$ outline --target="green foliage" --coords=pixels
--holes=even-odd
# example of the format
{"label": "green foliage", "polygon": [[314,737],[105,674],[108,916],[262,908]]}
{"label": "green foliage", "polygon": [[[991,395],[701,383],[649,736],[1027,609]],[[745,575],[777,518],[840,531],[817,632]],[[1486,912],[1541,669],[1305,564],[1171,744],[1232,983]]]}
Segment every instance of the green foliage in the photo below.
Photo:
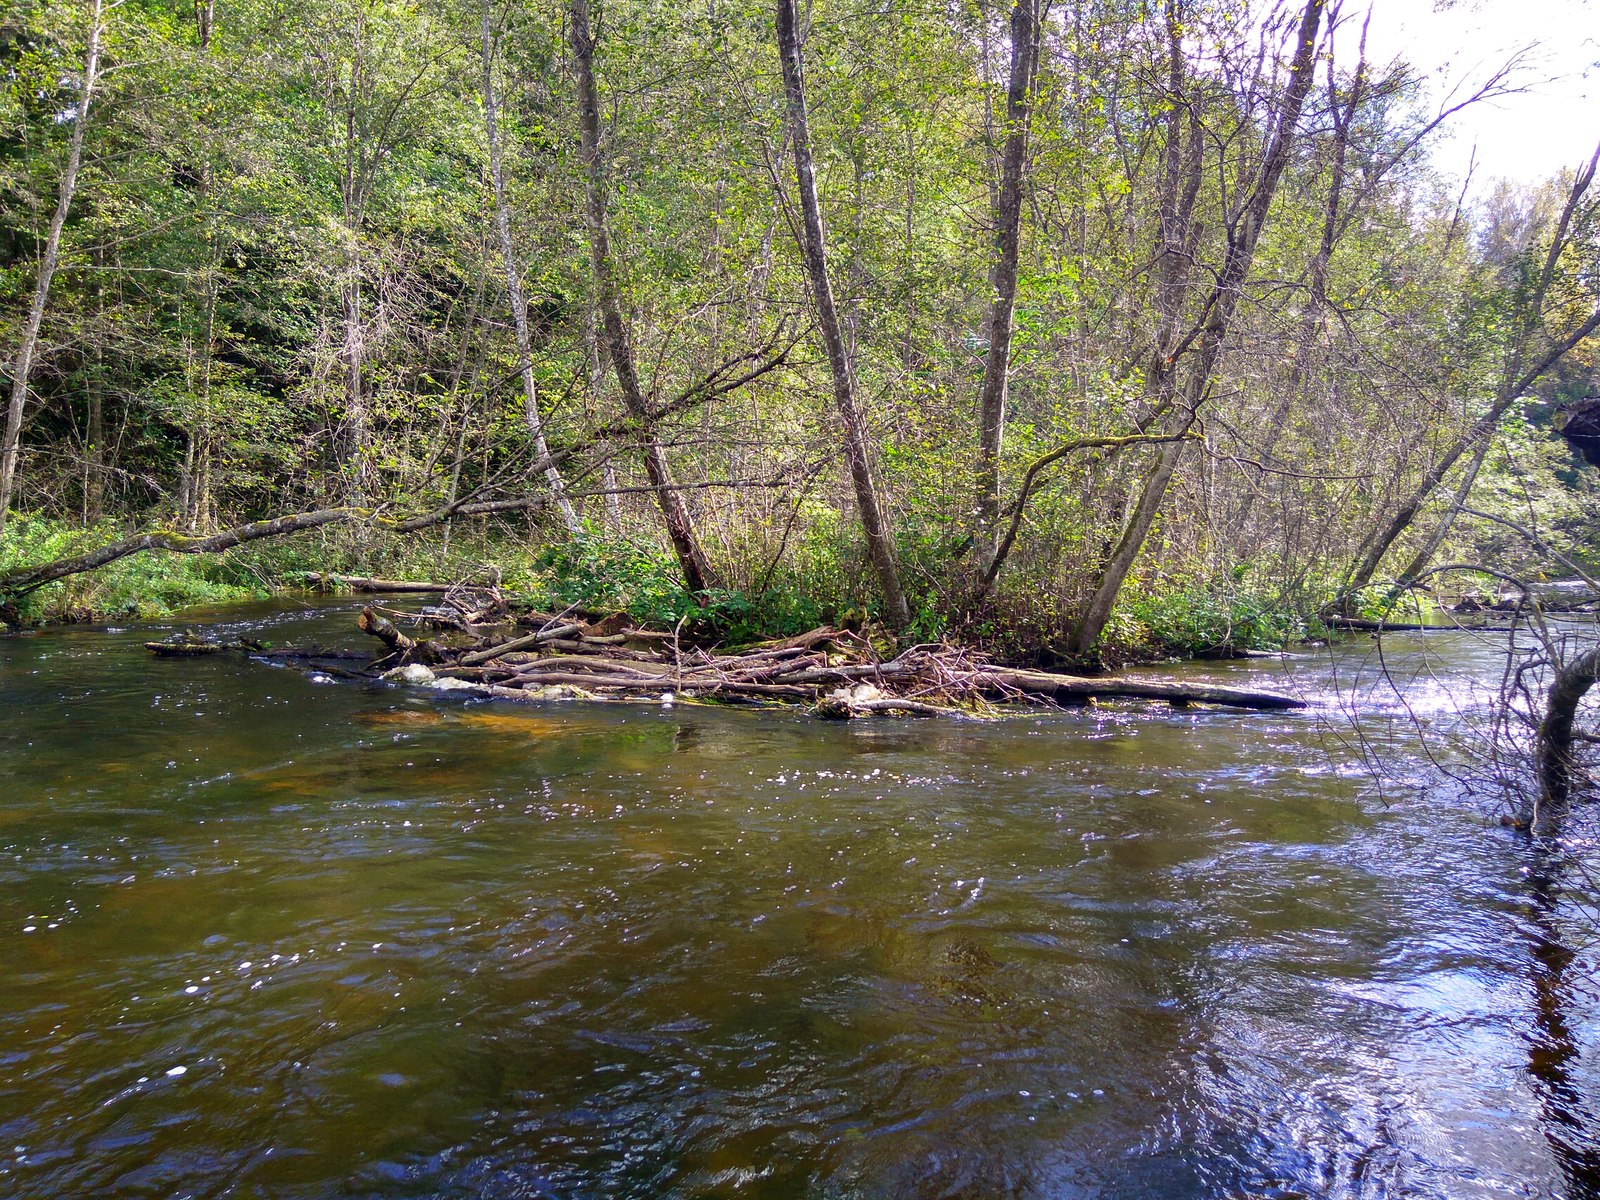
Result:
{"label": "green foliage", "polygon": [[1194,655],[1241,650],[1278,650],[1309,635],[1302,615],[1279,598],[1228,586],[1189,586],[1127,598],[1120,611],[1121,619],[1109,628],[1107,642],[1120,650],[1138,649],[1166,654]]}
{"label": "green foliage", "polygon": [[1399,622],[1425,622],[1439,614],[1439,607],[1426,592],[1414,589],[1397,590],[1392,586],[1371,585],[1358,591],[1349,599],[1352,613],[1362,619],[1373,621],[1385,620]]}
{"label": "green foliage", "polygon": [[816,626],[822,618],[818,607],[806,594],[780,587],[769,588],[754,598],[739,590],[711,589],[699,601],[684,589],[676,560],[660,547],[638,541],[590,536],[548,549],[534,560],[543,577],[530,597],[535,603],[558,610],[569,607],[623,611],[641,622],[670,629],[681,624],[697,637],[712,637],[732,643],[802,632]]}
{"label": "green foliage", "polygon": [[[218,569],[220,560],[202,556],[150,553],[123,558],[97,571],[57,581],[18,599],[18,611],[25,621],[37,622],[116,614],[150,617],[192,606],[236,602],[265,594],[265,589],[231,581]],[[13,515],[0,546],[0,575],[27,566],[74,554],[124,535],[108,521],[86,529],[41,515]]]}
{"label": "green foliage", "polygon": [[659,547],[628,540],[585,537],[544,551],[534,562],[545,572],[542,594],[535,594],[536,601],[557,609],[574,606],[600,610],[621,610],[641,620],[672,625],[696,606],[684,588],[675,561]]}
{"label": "green foliage", "polygon": [[[0,561],[32,564],[117,535],[117,521],[206,529],[352,499],[403,515],[452,498],[536,494],[539,478],[489,191],[477,5],[237,0],[204,39],[194,5],[136,0],[108,8],[108,71],[101,79],[29,398],[17,503],[47,516],[9,530]],[[665,415],[657,431],[726,589],[691,598],[661,540],[648,476],[592,331],[594,286],[563,4],[509,6],[496,53],[511,240],[525,290],[536,401],[592,536],[550,551],[547,516],[472,519],[407,540],[342,529],[200,559],[151,555],[32,596],[32,613],[133,602],[155,608],[264,590],[317,570],[456,580],[498,562],[508,588],[735,640],[874,616],[876,605],[820,343],[805,330],[784,367],[691,410],[671,401],[810,307],[782,195],[790,180],[770,6],[741,2],[682,8],[612,0],[597,53],[611,242],[643,391]],[[1580,212],[1542,311],[1532,311],[1564,185],[1493,189],[1471,223],[1411,145],[1428,119],[1418,81],[1404,71],[1356,96],[1320,314],[1309,290],[1333,179],[1335,122],[1305,120],[1199,412],[1208,441],[1186,453],[1100,646],[1109,657],[1276,645],[1300,633],[1369,539],[1490,404],[1502,374],[1595,305],[1596,211]],[[1061,651],[1149,476],[1151,447],[1072,453],[1041,472],[993,596],[969,612],[976,466],[973,408],[989,351],[994,173],[1006,94],[1006,6],[889,6],[815,0],[806,47],[812,131],[836,289],[913,619],[907,638],[968,638],[1007,658],[1049,661]],[[1032,134],[1001,477],[1008,504],[1030,463],[1077,439],[1127,435],[1162,409],[1152,335],[1204,326],[1205,283],[1221,269],[1253,135],[1270,124],[1271,77],[1248,5],[1201,5],[1184,24],[1182,81],[1174,86],[1162,8],[1116,2],[1050,13]],[[1591,390],[1597,342],[1590,338],[1499,420],[1493,452],[1434,561],[1475,561],[1534,576],[1559,556],[1592,563],[1600,521],[1592,473],[1551,436],[1552,411]],[[0,344],[23,329],[65,150],[88,5],[28,0],[0,23]],[[1203,131],[1182,298],[1164,297],[1165,140],[1179,108]],[[1442,480],[1382,569],[1424,544],[1460,474]],[[1347,64],[1318,60],[1316,94],[1341,105],[1353,96]],[[1191,341],[1172,364],[1181,374],[1200,358]]]}

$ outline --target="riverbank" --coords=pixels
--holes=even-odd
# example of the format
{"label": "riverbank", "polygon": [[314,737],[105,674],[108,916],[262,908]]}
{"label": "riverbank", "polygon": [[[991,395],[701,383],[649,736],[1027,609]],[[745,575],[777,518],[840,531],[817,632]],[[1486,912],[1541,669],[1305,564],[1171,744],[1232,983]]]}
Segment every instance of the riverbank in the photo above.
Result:
{"label": "riverbank", "polygon": [[[242,546],[217,554],[139,553],[7,599],[0,618],[14,627],[88,623],[167,616],[188,609],[340,587],[351,576],[446,583],[494,580],[528,608],[625,614],[641,627],[686,630],[700,642],[732,645],[796,636],[825,624],[858,629],[873,625],[876,615],[862,599],[872,588],[849,547],[812,547],[794,561],[747,578],[730,571],[730,584],[694,597],[684,590],[671,554],[647,540],[598,535],[555,545],[530,544],[499,531],[457,531],[453,536],[359,537],[342,530]],[[1065,629],[1052,598],[1025,589],[1001,588],[978,612],[966,611],[950,589],[927,577],[903,643],[950,640],[1019,667],[1116,667],[1133,663],[1275,651],[1328,634],[1316,615],[1317,595],[1284,596],[1239,580],[1199,582],[1160,578],[1128,596],[1108,626],[1095,660],[1086,663],[1065,653]],[[0,550],[0,575],[112,541],[124,532],[106,524],[85,530],[41,517],[14,518]]]}

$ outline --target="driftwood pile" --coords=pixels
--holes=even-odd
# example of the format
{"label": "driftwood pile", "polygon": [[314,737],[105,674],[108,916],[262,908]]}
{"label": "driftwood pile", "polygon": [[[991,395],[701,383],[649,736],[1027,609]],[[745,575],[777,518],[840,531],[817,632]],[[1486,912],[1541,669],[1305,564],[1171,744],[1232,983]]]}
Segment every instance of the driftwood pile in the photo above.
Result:
{"label": "driftwood pile", "polygon": [[[999,666],[974,651],[944,644],[914,645],[886,658],[859,632],[829,627],[731,650],[698,645],[682,630],[641,629],[624,614],[515,612],[495,581],[475,589],[399,581],[338,579],[341,586],[410,594],[441,593],[441,603],[409,612],[373,604],[361,609],[357,625],[383,646],[377,657],[313,647],[273,649],[252,641],[210,642],[189,631],[169,641],[145,644],[158,657],[190,657],[232,651],[281,660],[301,660],[318,671],[519,700],[572,699],[804,704],[819,716],[845,718],[878,713],[971,717],[1008,703],[1079,706],[1110,698],[1152,699],[1176,707],[1205,704],[1256,710],[1299,710],[1306,702],[1280,693],[1201,683],[1126,676],[1081,677]],[[332,660],[359,660],[332,668]]]}
{"label": "driftwood pile", "polygon": [[[486,593],[446,596],[445,604],[413,615],[371,605],[360,612],[359,627],[385,646],[372,669],[399,681],[512,698],[634,698],[660,701],[781,702],[806,704],[818,715],[840,718],[886,712],[920,715],[975,715],[995,703],[1082,705],[1103,698],[1145,698],[1174,705],[1213,704],[1256,710],[1297,710],[1305,702],[1279,693],[1216,685],[1120,676],[1082,677],[1002,667],[969,650],[942,644],[911,645],[886,660],[861,633],[829,627],[727,651],[694,645],[680,632],[639,628],[624,615],[525,612],[514,615],[516,629],[508,629],[503,598],[493,589]],[[413,627],[408,634],[395,623],[397,619]]]}

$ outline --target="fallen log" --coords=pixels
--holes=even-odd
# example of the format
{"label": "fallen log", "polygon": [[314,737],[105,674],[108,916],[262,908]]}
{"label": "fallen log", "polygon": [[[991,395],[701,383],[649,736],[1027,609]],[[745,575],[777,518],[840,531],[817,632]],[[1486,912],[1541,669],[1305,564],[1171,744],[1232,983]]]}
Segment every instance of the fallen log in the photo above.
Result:
{"label": "fallen log", "polygon": [[414,661],[430,664],[442,661],[444,651],[431,640],[416,640],[403,633],[390,621],[376,612],[370,607],[364,607],[359,615],[358,626],[361,630],[383,642],[391,652],[378,661],[386,663],[397,657],[402,661]]}
{"label": "fallen log", "polygon": [[776,676],[775,682],[788,683],[835,685],[840,683],[867,680],[874,681],[906,676],[914,673],[914,667],[901,659],[888,662],[849,666],[827,667],[812,667]]}
{"label": "fallen log", "polygon": [[1545,613],[1565,613],[1590,611],[1597,605],[1597,598],[1592,596],[1573,599],[1544,598],[1532,602],[1524,601],[1497,603],[1488,610],[1500,613],[1510,612],[1517,613],[1536,608]]}
{"label": "fallen log", "polygon": [[1080,677],[1017,669],[987,668],[974,680],[986,694],[1002,696],[1008,691],[1044,696],[1057,701],[1108,698],[1152,699],[1185,704],[1203,703],[1258,710],[1293,710],[1307,707],[1306,701],[1281,693],[1202,683],[1180,683],[1124,677]]}
{"label": "fallen log", "polygon": [[1339,616],[1327,617],[1327,624],[1334,628],[1356,631],[1375,632],[1403,631],[1408,632],[1508,632],[1512,630],[1512,625],[1488,625],[1457,623],[1439,624],[1365,619]]}
{"label": "fallen log", "polygon": [[783,639],[778,639],[754,643],[743,648],[742,653],[769,652],[779,652],[793,650],[809,650],[825,642],[848,636],[844,631],[827,626],[822,626],[809,632]]}
{"label": "fallen log", "polygon": [[261,642],[250,639],[237,638],[225,641],[218,641],[206,638],[191,630],[185,630],[162,641],[145,642],[144,647],[157,657],[202,657],[220,653],[237,652],[252,654],[267,653]]}
{"label": "fallen log", "polygon": [[920,716],[966,716],[971,715],[961,710],[905,698],[887,696],[874,684],[863,683],[841,687],[817,700],[812,709],[813,715],[828,719],[841,719],[846,720],[877,713],[896,712]]}
{"label": "fallen log", "polygon": [[145,648],[158,657],[197,657],[243,649],[238,643],[228,644],[199,641],[172,641],[166,642],[154,641],[145,643]]}
{"label": "fallen log", "polygon": [[393,652],[408,653],[415,649],[417,642],[403,633],[388,619],[380,615],[371,606],[362,609],[358,619],[358,626],[361,631],[379,639]]}
{"label": "fallen log", "polygon": [[460,666],[477,665],[508,654],[535,647],[541,643],[566,638],[581,631],[577,624],[569,624],[546,630],[481,650],[463,655],[457,660]]}
{"label": "fallen log", "polygon": [[333,587],[342,587],[358,593],[386,592],[416,594],[440,594],[459,589],[460,584],[425,581],[397,580],[316,572],[306,574],[307,581],[325,590],[329,590]]}
{"label": "fallen log", "polygon": [[[550,670],[572,669],[583,670],[628,671],[658,677],[672,674],[673,665],[652,660],[629,660],[573,654],[561,654],[537,658],[518,664],[517,671],[523,673]],[[552,642],[545,645],[555,646],[562,643]]]}
{"label": "fallen log", "polygon": [[629,648],[613,644],[608,638],[581,641],[562,638],[552,638],[540,644],[541,651],[552,651],[575,656],[600,657],[614,661],[627,660],[646,662],[656,662],[660,661],[651,651]]}
{"label": "fallen log", "polygon": [[569,684],[595,690],[606,690],[624,692],[651,692],[658,693],[676,690],[675,680],[657,677],[646,678],[633,675],[597,675],[574,671],[550,671],[517,677],[537,686],[546,686],[552,684]]}
{"label": "fallen log", "polygon": [[967,716],[961,710],[914,701],[884,697],[875,699],[857,700],[832,696],[826,696],[816,702],[811,711],[816,716],[828,719],[847,719],[876,713],[897,712],[919,716]]}
{"label": "fallen log", "polygon": [[312,645],[310,646],[276,648],[256,646],[250,649],[249,653],[254,657],[273,659],[298,660],[342,660],[371,662],[370,656],[356,651],[333,649]]}
{"label": "fallen log", "polygon": [[625,636],[627,641],[650,643],[670,643],[677,640],[677,634],[670,632],[635,629],[627,630]]}
{"label": "fallen log", "polygon": [[192,638],[181,638],[166,641],[146,642],[144,647],[157,657],[195,657],[227,652],[240,652],[253,657],[274,660],[356,661],[366,663],[372,662],[370,655],[354,651],[331,649],[315,646],[272,648],[256,641],[238,640],[227,642],[216,642]]}

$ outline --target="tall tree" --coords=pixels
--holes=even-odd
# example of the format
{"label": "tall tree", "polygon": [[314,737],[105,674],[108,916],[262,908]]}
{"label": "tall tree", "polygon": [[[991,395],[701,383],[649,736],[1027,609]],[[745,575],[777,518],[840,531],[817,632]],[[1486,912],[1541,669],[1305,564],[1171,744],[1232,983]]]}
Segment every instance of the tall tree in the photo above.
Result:
{"label": "tall tree", "polygon": [[[1274,115],[1267,147],[1228,222],[1224,261],[1194,323],[1162,361],[1155,364],[1156,394],[1146,425],[1165,419],[1169,435],[1184,435],[1198,422],[1216,373],[1229,329],[1279,182],[1289,162],[1302,107],[1313,82],[1313,61],[1324,0],[1308,0],[1297,27],[1287,82]],[[1121,589],[1155,521],[1170,482],[1187,445],[1186,439],[1163,444],[1118,538],[1101,571],[1095,590],[1076,622],[1068,644],[1075,654],[1090,653],[1108,622]],[[1180,354],[1191,357],[1180,391],[1173,369]],[[1163,252],[1163,261],[1174,261],[1169,241]]]}
{"label": "tall tree", "polygon": [[1044,17],[1048,9],[1040,0],[1015,0],[1010,19],[1011,54],[999,185],[995,208],[995,249],[990,278],[993,296],[988,324],[988,347],[980,399],[977,465],[977,518],[988,564],[992,565],[1000,540],[1000,462],[1006,418],[1029,141]]}
{"label": "tall tree", "polygon": [[[495,227],[501,249],[509,301],[515,330],[521,380],[524,392],[526,421],[538,461],[548,460],[550,455],[538,402],[538,390],[533,371],[532,341],[522,283],[514,249],[506,197],[505,167],[494,80],[495,41],[491,18],[491,0],[483,0],[481,15],[484,120],[489,152],[490,177],[495,209]],[[544,473],[569,534],[577,538],[584,530],[556,465],[546,466]]]}
{"label": "tall tree", "polygon": [[646,471],[689,591],[699,595],[712,585],[714,576],[656,430],[656,420],[639,378],[632,345],[621,307],[621,286],[611,248],[607,211],[605,160],[602,145],[600,109],[594,62],[597,39],[591,29],[589,0],[570,0],[569,36],[577,82],[581,161],[584,169],[585,214],[596,300],[600,311],[605,347],[626,407],[643,441]]}
{"label": "tall tree", "polygon": [[320,103],[320,128],[312,129],[315,171],[334,173],[338,199],[332,269],[339,313],[335,354],[343,388],[335,432],[335,448],[352,496],[359,502],[375,495],[373,372],[375,325],[385,314],[384,261],[373,241],[373,225],[396,198],[385,194],[391,184],[409,182],[404,173],[408,158],[425,148],[449,112],[441,101],[454,72],[459,48],[432,23],[426,10],[368,0],[316,0],[308,17],[295,17],[309,68],[309,78],[292,76],[286,83],[313,91]]}
{"label": "tall tree", "polygon": [[[1488,407],[1449,442],[1414,488],[1387,519],[1372,530],[1342,589],[1347,598],[1371,583],[1387,553],[1414,522],[1429,498],[1463,455],[1490,441],[1512,406],[1579,344],[1600,330],[1600,298],[1580,281],[1566,278],[1573,270],[1572,259],[1581,242],[1595,235],[1594,223],[1600,216],[1600,204],[1590,193],[1600,161],[1599,145],[1587,163],[1574,173],[1542,257],[1525,260],[1525,269],[1513,285],[1513,309],[1502,354],[1502,367]],[[1456,504],[1443,517],[1444,523],[1453,520],[1481,466],[1481,455],[1474,453]],[[1407,574],[1418,574],[1442,539],[1432,540],[1406,570]]]}
{"label": "tall tree", "polygon": [[66,159],[60,179],[57,202],[40,257],[33,297],[11,369],[11,392],[3,435],[0,439],[0,534],[3,534],[14,489],[24,414],[41,328],[61,256],[62,235],[77,188],[91,103],[98,78],[100,55],[107,11],[104,0],[87,0],[87,42]]}
{"label": "tall tree", "polygon": [[[1335,245],[1346,224],[1344,204],[1346,172],[1353,126],[1367,90],[1367,25],[1363,25],[1359,46],[1358,61],[1350,87],[1341,98],[1332,55],[1327,64],[1328,116],[1332,127],[1328,184],[1323,208],[1319,242],[1307,268],[1305,298],[1295,333],[1289,376],[1271,412],[1255,450],[1264,463],[1272,460],[1296,402],[1301,398],[1323,330],[1326,317],[1329,269]],[[1259,483],[1248,484],[1233,520],[1236,538],[1245,536],[1251,511],[1260,494]],[[1329,23],[1337,23],[1337,6]]]}
{"label": "tall tree", "polygon": [[842,426],[844,445],[870,561],[878,578],[887,622],[895,629],[903,629],[910,621],[909,607],[902,585],[892,536],[873,470],[871,440],[864,413],[856,394],[853,364],[844,336],[828,270],[826,243],[812,153],[800,33],[794,0],[777,0],[777,38],[786,97],[790,136],[802,213],[800,236],[802,258],[831,375],[835,403]]}

